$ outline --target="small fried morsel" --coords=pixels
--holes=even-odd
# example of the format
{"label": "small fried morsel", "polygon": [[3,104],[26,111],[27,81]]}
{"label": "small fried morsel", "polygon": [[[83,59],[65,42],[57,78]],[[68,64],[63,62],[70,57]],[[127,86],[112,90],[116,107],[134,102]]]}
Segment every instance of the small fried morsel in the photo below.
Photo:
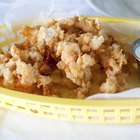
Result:
{"label": "small fried morsel", "polygon": [[[102,27],[97,19],[90,19],[82,17],[71,18],[58,20],[53,19],[46,23],[46,25],[38,26],[34,27],[24,26],[22,29],[21,34],[25,37],[25,41],[19,44],[12,45],[10,49],[5,55],[1,50],[0,55],[0,75],[3,79],[3,83],[9,83],[15,85],[16,82],[26,88],[29,87],[35,87],[41,90],[41,94],[47,96],[61,96],[60,91],[56,88],[58,85],[68,87],[72,92],[70,97],[79,98],[85,98],[88,94],[93,82],[95,81],[94,76],[93,69],[95,65],[99,65],[102,71],[102,72],[106,74],[106,79],[100,86],[100,92],[115,93],[124,90],[126,82],[124,74],[125,73],[123,67],[127,65],[127,58],[124,52],[123,47],[120,42],[116,41],[113,37],[102,32]],[[54,76],[54,74],[57,70],[57,76]]]}

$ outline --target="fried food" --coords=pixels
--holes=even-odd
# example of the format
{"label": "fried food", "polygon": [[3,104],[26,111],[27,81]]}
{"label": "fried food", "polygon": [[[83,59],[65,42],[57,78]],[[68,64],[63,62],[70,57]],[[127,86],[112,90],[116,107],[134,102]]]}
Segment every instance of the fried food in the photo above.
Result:
{"label": "fried food", "polygon": [[10,86],[16,87],[12,89],[16,89],[19,85],[25,89],[35,87],[40,90],[41,95],[53,96],[62,97],[58,87],[62,86],[70,89],[71,93],[70,97],[77,98],[85,98],[88,94],[95,80],[94,77],[95,74],[94,69],[97,65],[104,74],[106,78],[100,83],[98,92],[109,93],[115,93],[126,89],[126,77],[124,67],[128,65],[127,60],[127,55],[123,49],[123,45],[115,40],[112,36],[102,33],[102,28],[98,20],[90,19],[82,17],[74,17],[76,18],[58,20],[52,19],[45,25],[34,27],[24,26],[22,29],[21,34],[26,38],[24,42],[11,46],[9,50],[5,53],[1,51],[0,56],[0,76],[3,80],[3,85],[7,87]]}

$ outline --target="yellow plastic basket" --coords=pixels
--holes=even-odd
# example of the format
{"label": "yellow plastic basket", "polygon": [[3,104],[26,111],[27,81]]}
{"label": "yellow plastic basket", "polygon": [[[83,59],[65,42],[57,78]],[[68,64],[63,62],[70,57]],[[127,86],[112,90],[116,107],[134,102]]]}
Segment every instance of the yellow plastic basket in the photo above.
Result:
{"label": "yellow plastic basket", "polygon": [[[7,89],[3,88],[0,88],[0,105],[8,108],[11,109],[40,116],[47,118],[62,120],[71,121],[81,122],[104,123],[135,123],[140,122],[140,98],[130,99],[120,99],[98,100],[87,100],[67,99],[61,98],[47,97],[20,92]],[[125,19],[117,18],[100,18],[102,17],[98,18],[103,22],[104,26],[108,28],[108,32],[111,28],[112,34],[119,38],[124,38],[127,31],[127,36],[126,41],[128,41],[128,37],[130,42],[137,38],[139,35],[138,28],[140,31],[140,20]],[[9,46],[18,39],[18,31],[16,30],[12,34],[8,30],[7,26],[3,24],[4,25],[0,25],[0,45],[1,47],[5,46]],[[125,33],[125,34],[120,33],[120,29],[122,32],[122,26]],[[96,18],[94,17],[88,17],[91,18]]]}

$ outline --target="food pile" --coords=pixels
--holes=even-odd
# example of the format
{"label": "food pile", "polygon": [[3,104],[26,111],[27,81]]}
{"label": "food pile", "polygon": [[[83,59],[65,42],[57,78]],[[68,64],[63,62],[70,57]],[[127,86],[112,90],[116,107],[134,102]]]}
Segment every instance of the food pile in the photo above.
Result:
{"label": "food pile", "polygon": [[16,44],[10,47],[10,48],[6,53],[1,50],[0,55],[0,75],[2,83],[2,86],[17,90],[49,96],[62,97],[60,87],[64,87],[71,90],[70,97],[75,98],[85,98],[88,94],[94,82],[94,76],[99,72],[95,72],[94,69],[96,67],[104,74],[103,78],[99,83],[99,87],[98,92],[107,93],[115,93],[126,89],[126,78],[127,76],[126,71],[128,71],[128,56],[123,49],[124,45],[114,39],[113,36],[105,34],[98,20],[96,18],[95,20],[82,17],[73,17],[75,18],[63,19],[60,20],[52,19],[49,21],[45,25],[33,27],[25,26],[22,29],[21,34],[25,37],[25,41],[19,44]]}

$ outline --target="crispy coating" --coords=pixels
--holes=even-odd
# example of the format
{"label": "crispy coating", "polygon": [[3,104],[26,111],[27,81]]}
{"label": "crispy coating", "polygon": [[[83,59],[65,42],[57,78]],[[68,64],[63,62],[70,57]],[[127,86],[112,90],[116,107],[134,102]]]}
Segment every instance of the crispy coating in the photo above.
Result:
{"label": "crispy coating", "polygon": [[57,49],[58,49],[56,54],[58,55],[56,56],[61,56],[61,62],[60,60],[57,64],[58,68],[66,72],[66,77],[70,79],[74,83],[81,87],[85,88],[88,86],[86,86],[90,81],[92,77],[92,73],[91,69],[94,64],[95,64],[95,60],[94,58],[87,54],[82,54],[79,48],[78,44],[74,43],[66,42],[60,42],[58,45]]}
{"label": "crispy coating", "polygon": [[[105,59],[105,56],[102,60],[104,59],[104,61],[102,61],[103,65],[106,70],[105,72],[106,72],[107,77],[106,82],[103,83],[100,88],[101,92],[109,93],[113,93],[116,92],[121,91],[121,87],[122,87],[126,84],[125,77],[123,74],[122,68],[124,67],[122,66],[127,64],[127,61],[125,55],[119,45],[115,44],[112,44],[112,46],[109,46],[109,50],[107,50],[109,53],[109,58],[107,59]],[[122,76],[122,80],[121,78],[122,83],[120,86],[120,82],[118,78],[120,76]],[[102,57],[102,55],[99,56]]]}
{"label": "crispy coating", "polygon": [[[40,89],[42,95],[53,96],[60,96],[60,94],[55,93],[57,89],[55,90],[56,85],[65,86],[69,88],[74,92],[75,98],[83,98],[87,96],[90,89],[94,80],[94,75],[93,70],[95,64],[99,66],[106,75],[106,80],[100,84],[100,92],[114,93],[125,89],[126,80],[124,74],[123,67],[127,65],[126,55],[123,50],[121,45],[112,36],[102,33],[102,28],[98,20],[88,19],[89,18],[74,17],[76,18],[57,20],[53,19],[45,24],[47,25],[33,27],[25,26],[22,29],[21,34],[27,39],[20,44],[16,44],[11,47],[5,55],[1,50],[0,55],[0,75],[3,79],[3,83],[18,84],[24,87],[30,87],[34,86]],[[59,76],[54,77],[55,70]]]}

